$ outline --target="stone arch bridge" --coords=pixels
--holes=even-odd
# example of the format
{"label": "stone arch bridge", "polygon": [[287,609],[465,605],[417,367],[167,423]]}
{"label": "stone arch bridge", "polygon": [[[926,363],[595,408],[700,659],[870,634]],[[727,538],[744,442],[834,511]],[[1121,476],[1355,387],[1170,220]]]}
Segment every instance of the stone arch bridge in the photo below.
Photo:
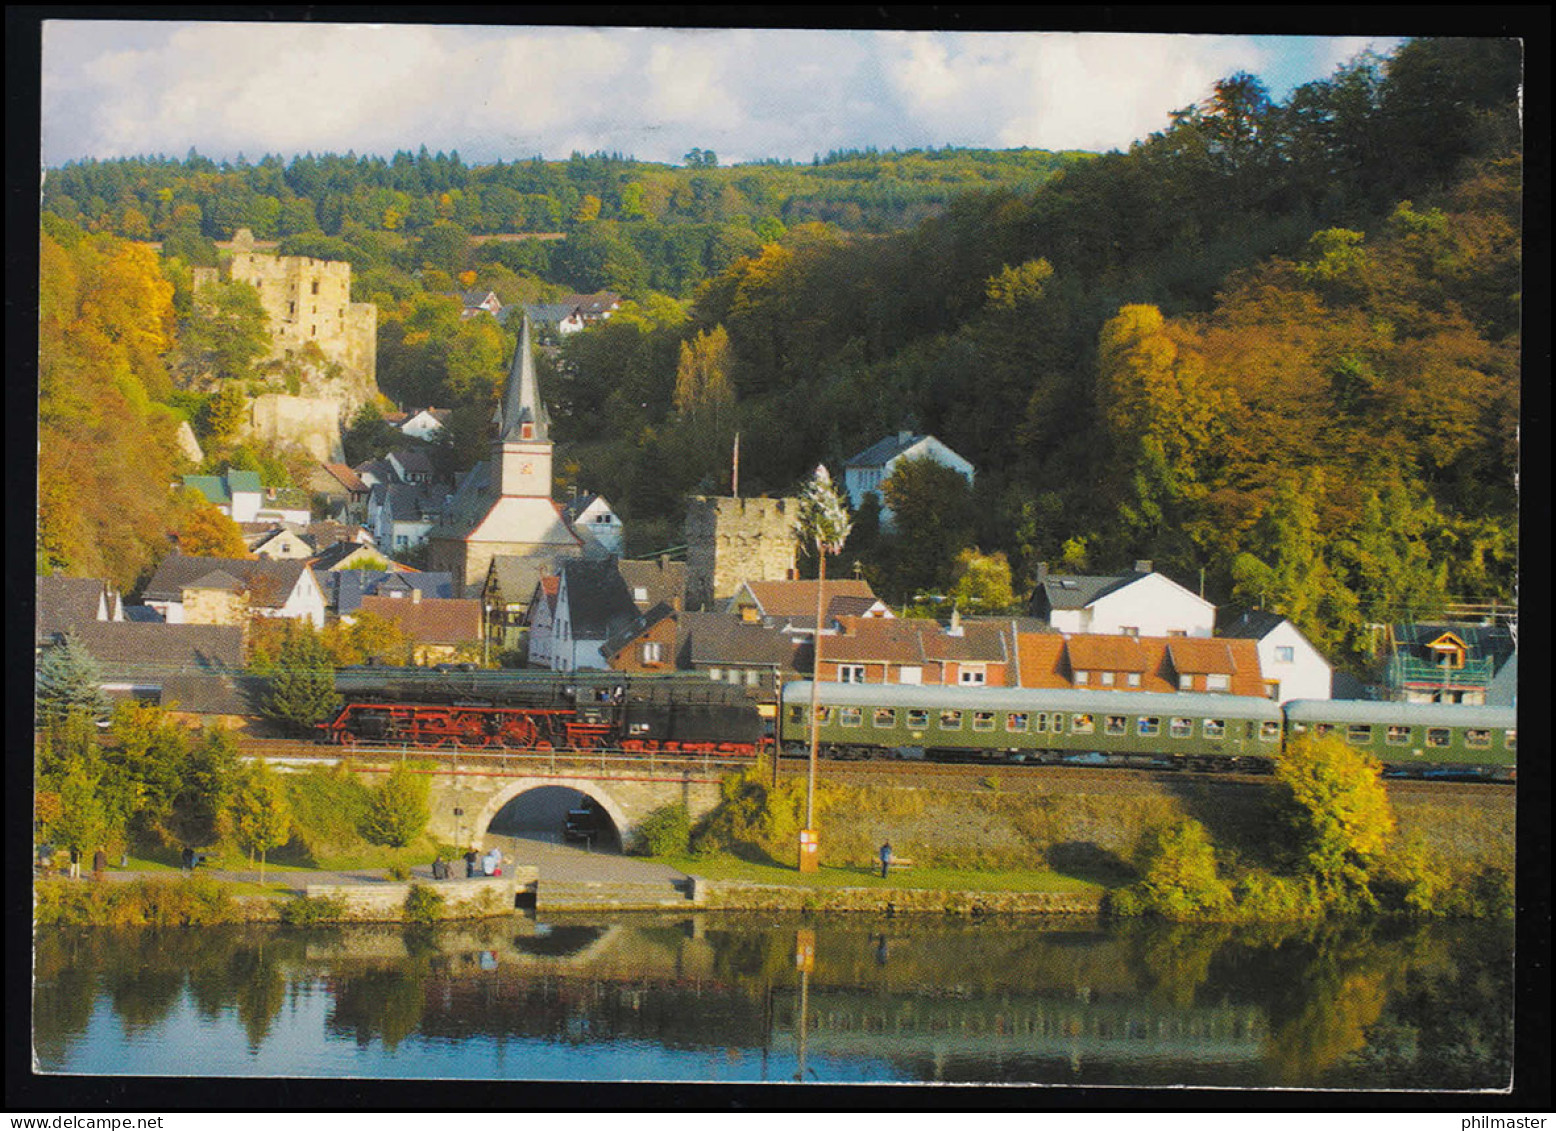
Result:
{"label": "stone arch bridge", "polygon": [[674,768],[645,762],[640,767],[627,762],[609,767],[520,765],[501,770],[454,765],[429,771],[430,785],[428,831],[441,839],[458,844],[480,841],[504,807],[527,792],[548,787],[576,790],[592,799],[611,821],[625,846],[631,843],[640,823],[662,806],[683,803],[694,821],[712,810],[719,802],[721,778],[736,767]]}

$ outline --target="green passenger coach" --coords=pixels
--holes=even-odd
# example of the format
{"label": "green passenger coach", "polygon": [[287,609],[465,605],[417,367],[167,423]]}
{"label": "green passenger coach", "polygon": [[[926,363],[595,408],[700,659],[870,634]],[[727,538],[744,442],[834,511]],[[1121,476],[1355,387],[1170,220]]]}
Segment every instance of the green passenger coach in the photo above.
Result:
{"label": "green passenger coach", "polygon": [[[1266,769],[1281,748],[1282,716],[1277,704],[1261,698],[1225,695],[1023,689],[826,683],[819,684],[820,743],[830,758],[886,757],[1179,767],[1203,770]],[[797,681],[784,687],[780,740],[790,752],[808,743],[811,683]]]}
{"label": "green passenger coach", "polygon": [[1449,704],[1419,704],[1350,700],[1296,700],[1286,704],[1287,728],[1291,737],[1336,735],[1369,752],[1383,764],[1386,774],[1419,777],[1472,775],[1510,781],[1516,777],[1516,708]]}

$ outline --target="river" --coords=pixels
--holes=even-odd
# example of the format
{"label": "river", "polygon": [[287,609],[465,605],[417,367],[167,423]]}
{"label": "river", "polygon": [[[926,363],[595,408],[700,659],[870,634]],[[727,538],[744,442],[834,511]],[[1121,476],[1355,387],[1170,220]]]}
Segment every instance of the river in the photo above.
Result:
{"label": "river", "polygon": [[181,930],[47,929],[35,936],[34,1062],[39,1072],[95,1075],[700,1082],[978,1082],[1155,1086],[1170,1084],[1450,1090],[1505,1088],[1512,1068],[1512,929],[1502,924],[1334,924],[1245,928],[1054,920],[961,922],[935,918],[860,919],[701,915],[542,922],[523,916],[466,926],[316,929],[240,927]]}

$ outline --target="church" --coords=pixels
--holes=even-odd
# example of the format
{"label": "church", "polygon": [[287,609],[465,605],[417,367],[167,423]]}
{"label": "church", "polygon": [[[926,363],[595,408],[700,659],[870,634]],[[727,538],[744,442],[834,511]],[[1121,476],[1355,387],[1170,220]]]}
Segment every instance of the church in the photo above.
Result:
{"label": "church", "polygon": [[554,572],[561,559],[583,557],[586,544],[552,498],[553,445],[549,437],[550,420],[539,394],[530,342],[530,324],[526,317],[499,408],[497,429],[488,460],[469,471],[450,498],[438,523],[430,533],[430,570],[450,572],[457,596],[479,596],[493,557],[504,556],[527,558],[546,565],[547,572]]}

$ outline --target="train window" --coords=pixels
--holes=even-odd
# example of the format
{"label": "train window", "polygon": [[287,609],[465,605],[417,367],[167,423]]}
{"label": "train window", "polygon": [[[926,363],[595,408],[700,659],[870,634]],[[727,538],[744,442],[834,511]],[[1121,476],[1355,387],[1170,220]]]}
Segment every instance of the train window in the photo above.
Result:
{"label": "train window", "polygon": [[962,712],[958,710],[944,710],[940,712],[939,727],[943,730],[960,730],[962,725]]}
{"label": "train window", "polygon": [[973,731],[992,731],[995,727],[995,713],[991,711],[978,711],[973,714]]}
{"label": "train window", "polygon": [[1331,734],[1335,729],[1334,724],[1322,723],[1318,723],[1314,725],[1313,730],[1315,737],[1323,738]]}
{"label": "train window", "polygon": [[1193,721],[1187,718],[1175,717],[1171,719],[1170,730],[1170,736],[1176,738],[1187,738],[1193,735]]}
{"label": "train window", "polygon": [[1398,725],[1389,725],[1386,740],[1389,745],[1409,745],[1412,737],[1413,727]]}
{"label": "train window", "polygon": [[1125,716],[1118,716],[1110,715],[1105,717],[1105,733],[1109,735],[1122,735],[1126,733],[1126,720]]}
{"label": "train window", "polygon": [[1511,750],[1516,749],[1516,735],[1517,733],[1515,729],[1509,729],[1504,732],[1504,744],[1506,749]]}
{"label": "train window", "polygon": [[1049,728],[1049,717],[1047,713],[1043,712],[1038,712],[1035,717],[1033,729],[1035,733],[1047,733]]}
{"label": "train window", "polygon": [[1267,720],[1261,723],[1260,732],[1260,739],[1267,741],[1271,741],[1278,740],[1280,733],[1280,725],[1278,721],[1271,720]]}
{"label": "train window", "polygon": [[797,705],[791,705],[789,708],[789,721],[791,725],[801,725],[804,721],[804,708]]}
{"label": "train window", "polygon": [[1090,734],[1094,732],[1094,720],[1092,715],[1088,714],[1072,714],[1071,732],[1075,734]]}
{"label": "train window", "polygon": [[1465,735],[1466,746],[1478,748],[1488,748],[1491,744],[1491,733],[1489,729],[1476,728],[1466,730]]}
{"label": "train window", "polygon": [[1450,732],[1448,728],[1428,728],[1426,732],[1426,746],[1438,748],[1450,746]]}
{"label": "train window", "polygon": [[857,727],[862,725],[862,708],[856,707],[844,707],[840,709],[839,718],[840,725],[844,727]]}
{"label": "train window", "polygon": [[874,710],[873,722],[874,726],[880,728],[891,728],[896,726],[897,722],[896,710],[889,708],[878,708]]}
{"label": "train window", "polygon": [[1028,728],[1028,721],[1029,717],[1026,713],[1018,712],[1012,712],[1007,715],[1006,722],[1006,730],[1011,733],[1025,733]]}
{"label": "train window", "polygon": [[831,719],[832,707],[823,705],[817,707],[817,715],[818,725],[826,725],[830,723]]}
{"label": "train window", "polygon": [[1157,736],[1160,731],[1160,717],[1140,717],[1137,721],[1137,733],[1141,736]]}
{"label": "train window", "polygon": [[907,713],[907,726],[914,729],[923,729],[929,726],[929,712],[924,709],[910,709]]}
{"label": "train window", "polygon": [[1216,719],[1205,719],[1202,724],[1204,736],[1208,738],[1221,738],[1225,736],[1225,725],[1224,720]]}
{"label": "train window", "polygon": [[1347,729],[1347,741],[1352,744],[1361,745],[1371,744],[1372,738],[1372,727],[1368,724],[1351,724]]}

